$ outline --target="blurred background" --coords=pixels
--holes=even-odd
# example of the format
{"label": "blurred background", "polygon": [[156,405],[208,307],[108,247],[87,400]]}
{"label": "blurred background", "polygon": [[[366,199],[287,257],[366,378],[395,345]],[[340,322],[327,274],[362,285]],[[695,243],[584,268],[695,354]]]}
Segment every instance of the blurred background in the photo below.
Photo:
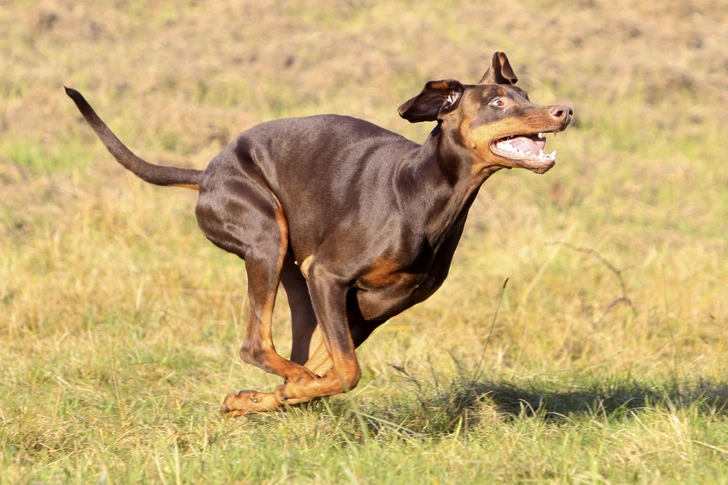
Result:
{"label": "blurred background", "polygon": [[[149,161],[200,168],[239,132],[259,122],[280,117],[336,112],[361,117],[421,142],[432,124],[410,125],[397,117],[396,107],[432,79],[451,78],[477,83],[495,50],[504,50],[535,103],[569,103],[577,114],[570,130],[547,144],[559,152],[557,167],[543,177],[523,172],[499,173],[487,182],[474,208],[458,258],[470,271],[452,271],[455,280],[472,279],[455,291],[466,313],[470,300],[493,299],[505,277],[511,277],[512,307],[562,327],[571,317],[588,328],[623,291],[615,274],[592,255],[545,243],[566,242],[584,249],[595,250],[620,270],[639,319],[651,313],[703,325],[726,324],[728,170],[724,161],[728,98],[728,3],[711,1],[632,1],[418,2],[397,1],[233,2],[16,2],[0,1],[0,182],[3,186],[0,233],[3,242],[0,296],[5,331],[40,325],[57,311],[46,296],[86,285],[90,276],[64,259],[77,250],[79,259],[92,258],[94,241],[78,240],[81,229],[121,239],[132,253],[141,245],[151,267],[137,270],[143,280],[161,255],[182,260],[181,273],[208,244],[194,229],[192,193],[144,188],[112,160],[62,91],[63,84],[80,90],[123,141]],[[94,272],[131,272],[132,261],[107,270],[91,262]],[[53,241],[54,257],[38,247]],[[242,266],[235,266],[235,284],[242,283]],[[94,285],[93,291],[119,293],[102,285]],[[43,298],[24,296],[37,290]]]}
{"label": "blurred background", "polygon": [[[213,250],[195,228],[192,193],[144,187],[111,159],[62,91],[63,84],[81,90],[125,143],[152,162],[201,167],[240,131],[267,119],[332,112],[362,117],[421,142],[433,126],[409,124],[398,118],[396,108],[430,80],[450,77],[476,83],[496,49],[506,51],[523,86],[537,103],[568,103],[577,112],[572,127],[547,145],[559,152],[558,165],[544,177],[522,172],[499,173],[487,182],[475,207],[446,292],[458,305],[427,304],[414,319],[399,320],[403,329],[426,333],[439,320],[483,335],[482,322],[507,276],[511,278],[502,319],[502,346],[513,347],[526,322],[549,333],[541,339],[567,357],[582,356],[585,336],[599,327],[636,325],[649,335],[651,321],[674,322],[687,344],[725,334],[728,270],[725,260],[728,207],[728,170],[724,161],[728,97],[728,4],[706,1],[461,2],[317,2],[69,2],[0,2],[0,156],[2,260],[0,290],[4,333],[76,328],[79,312],[94,321],[127,296],[139,302],[143,282],[174,278],[164,291],[199,287],[199,274],[227,281],[214,271],[214,262],[231,260]],[[230,270],[230,287],[244,288],[242,264]],[[169,309],[151,297],[151,315]],[[592,254],[553,242],[597,252],[612,268]]]}

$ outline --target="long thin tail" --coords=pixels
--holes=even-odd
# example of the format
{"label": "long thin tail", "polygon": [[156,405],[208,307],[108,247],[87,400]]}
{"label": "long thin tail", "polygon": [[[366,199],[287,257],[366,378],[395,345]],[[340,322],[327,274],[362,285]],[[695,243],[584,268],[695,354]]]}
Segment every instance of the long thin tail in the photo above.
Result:
{"label": "long thin tail", "polygon": [[201,170],[155,165],[145,161],[134,154],[121,142],[100,118],[80,93],[72,88],[64,87],[66,93],[74,102],[88,123],[109,151],[119,163],[146,182],[162,186],[178,186],[198,190],[203,174]]}

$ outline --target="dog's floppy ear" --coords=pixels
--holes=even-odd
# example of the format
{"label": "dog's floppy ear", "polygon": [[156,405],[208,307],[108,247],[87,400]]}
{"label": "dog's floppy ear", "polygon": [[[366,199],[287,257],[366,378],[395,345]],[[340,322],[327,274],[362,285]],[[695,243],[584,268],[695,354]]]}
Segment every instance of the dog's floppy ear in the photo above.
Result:
{"label": "dog's floppy ear", "polygon": [[400,116],[412,123],[437,120],[440,114],[448,112],[457,107],[463,92],[463,85],[457,80],[449,79],[428,82],[421,93],[401,105],[398,109]]}
{"label": "dog's floppy ear", "polygon": [[508,84],[515,85],[518,80],[512,69],[507,57],[505,53],[500,51],[493,54],[491,65],[485,73],[479,83],[480,84]]}

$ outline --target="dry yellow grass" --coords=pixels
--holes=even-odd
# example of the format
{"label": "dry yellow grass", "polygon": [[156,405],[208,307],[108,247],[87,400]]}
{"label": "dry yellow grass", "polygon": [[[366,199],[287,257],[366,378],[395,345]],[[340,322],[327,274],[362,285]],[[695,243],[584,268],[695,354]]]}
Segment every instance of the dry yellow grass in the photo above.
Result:
{"label": "dry yellow grass", "polygon": [[[728,133],[728,6],[716,1],[444,2],[168,2],[47,2],[0,1],[0,356],[0,483],[104,482],[387,483],[435,482],[702,483],[728,481],[727,369],[728,337],[728,171],[723,152]],[[506,50],[530,98],[539,103],[566,102],[577,111],[574,126],[548,143],[559,152],[559,164],[544,177],[517,171],[497,174],[485,184],[472,212],[449,279],[437,295],[379,329],[360,351],[365,377],[355,392],[287,415],[221,422],[216,413],[219,400],[232,389],[273,386],[277,380],[237,361],[246,301],[243,263],[211,246],[195,226],[193,192],[146,186],[115,164],[63,94],[62,84],[80,89],[127,145],[151,161],[201,168],[238,132],[264,119],[329,112],[359,116],[421,141],[431,127],[407,124],[398,118],[395,108],[431,79],[450,77],[474,83],[494,50]],[[277,340],[287,349],[287,310],[280,304],[275,317]]]}

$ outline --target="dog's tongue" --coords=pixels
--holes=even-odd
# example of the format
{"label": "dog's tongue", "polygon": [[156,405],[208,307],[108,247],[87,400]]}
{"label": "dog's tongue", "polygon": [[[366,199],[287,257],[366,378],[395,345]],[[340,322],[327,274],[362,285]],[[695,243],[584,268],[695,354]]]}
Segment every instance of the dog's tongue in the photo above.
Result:
{"label": "dog's tongue", "polygon": [[541,138],[541,139],[523,136],[521,137],[516,137],[500,142],[499,145],[502,143],[507,144],[514,148],[518,151],[523,152],[529,151],[534,154],[538,154],[545,146],[545,139]]}

